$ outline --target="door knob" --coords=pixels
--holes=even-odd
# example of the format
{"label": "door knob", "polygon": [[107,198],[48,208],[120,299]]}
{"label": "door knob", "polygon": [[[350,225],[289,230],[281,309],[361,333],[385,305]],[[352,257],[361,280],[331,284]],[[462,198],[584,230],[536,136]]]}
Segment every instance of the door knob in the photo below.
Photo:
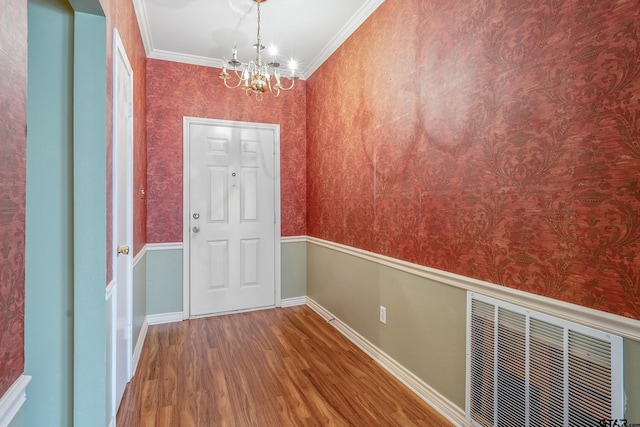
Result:
{"label": "door knob", "polygon": [[192,229],[194,233],[198,233],[200,230],[201,229],[197,226],[194,226]]}
{"label": "door knob", "polygon": [[128,255],[130,250],[129,246],[119,246],[118,244],[117,250],[117,254],[119,254]]}
{"label": "door knob", "polygon": [[194,213],[193,216],[194,219],[199,219],[200,215],[199,213]]}

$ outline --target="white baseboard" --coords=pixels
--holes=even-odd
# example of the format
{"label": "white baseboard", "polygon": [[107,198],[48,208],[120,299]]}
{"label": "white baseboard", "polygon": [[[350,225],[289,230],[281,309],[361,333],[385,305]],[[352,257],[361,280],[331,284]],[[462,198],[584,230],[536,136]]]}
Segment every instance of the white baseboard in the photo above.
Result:
{"label": "white baseboard", "polygon": [[148,319],[149,318],[145,317],[137,340],[133,355],[132,362],[132,370],[131,374],[132,378],[135,375],[142,350],[146,336],[148,328]]}
{"label": "white baseboard", "polygon": [[299,297],[284,299],[281,300],[281,307],[286,308],[286,307],[290,307],[304,305],[307,303],[307,297],[303,296],[304,297]]}
{"label": "white baseboard", "polygon": [[331,313],[312,299],[307,297],[307,305],[328,322],[347,338],[367,354],[375,361],[410,389],[418,396],[439,412],[456,426],[471,426],[466,419],[464,410],[458,407],[427,384],[410,371],[396,361],[350,327],[337,318]]}
{"label": "white baseboard", "polygon": [[9,425],[15,416],[19,411],[26,400],[26,388],[32,377],[25,375],[21,375],[11,386],[0,399],[0,426],[4,427]]}
{"label": "white baseboard", "polygon": [[179,322],[183,320],[183,312],[174,312],[172,313],[165,313],[150,315],[146,316],[148,326],[149,325],[155,325],[169,323]]}

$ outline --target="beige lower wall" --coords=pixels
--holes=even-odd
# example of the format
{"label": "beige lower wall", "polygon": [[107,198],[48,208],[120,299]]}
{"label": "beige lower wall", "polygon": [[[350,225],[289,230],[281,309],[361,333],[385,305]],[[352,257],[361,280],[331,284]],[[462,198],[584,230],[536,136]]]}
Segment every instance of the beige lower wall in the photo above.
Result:
{"label": "beige lower wall", "polygon": [[[419,377],[426,383],[463,410],[465,399],[465,369],[466,291],[445,285],[337,251],[309,243],[307,247],[307,295],[376,346]],[[379,305],[385,306],[387,310],[387,325],[379,322]]]}
{"label": "beige lower wall", "polygon": [[307,256],[307,243],[303,241],[288,242],[284,241],[281,244],[281,299],[287,299],[307,296],[306,270]]}
{"label": "beige lower wall", "polygon": [[[307,295],[373,344],[392,357],[461,409],[465,409],[466,290],[417,276],[365,259],[312,243],[306,243]],[[624,380],[627,403],[626,417],[629,423],[640,423],[640,342],[624,338]],[[379,322],[379,305],[387,307],[387,325]]]}
{"label": "beige lower wall", "polygon": [[625,391],[627,399],[627,409],[625,414],[626,418],[630,424],[640,424],[640,342],[628,339],[624,339],[624,373]]}

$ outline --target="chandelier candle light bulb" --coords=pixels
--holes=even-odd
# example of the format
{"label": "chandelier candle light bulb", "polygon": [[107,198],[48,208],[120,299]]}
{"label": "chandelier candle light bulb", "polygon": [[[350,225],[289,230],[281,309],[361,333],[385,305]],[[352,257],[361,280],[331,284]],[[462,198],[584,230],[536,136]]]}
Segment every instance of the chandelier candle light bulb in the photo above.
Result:
{"label": "chandelier candle light bulb", "polygon": [[[260,4],[268,0],[253,0],[257,6],[258,23],[257,28],[257,42],[253,45],[256,50],[256,59],[245,64],[237,59],[237,46],[234,44],[232,51],[232,59],[227,61],[223,57],[223,67],[219,77],[224,83],[227,88],[234,89],[239,87],[244,90],[248,97],[255,93],[257,101],[261,101],[264,93],[268,90],[274,97],[278,97],[281,91],[287,91],[292,89],[297,78],[295,74],[296,64],[292,59],[289,64],[291,74],[285,78],[290,80],[291,84],[287,87],[283,86],[278,72],[280,63],[277,57],[278,52],[276,46],[271,46],[269,50],[271,58],[268,63],[264,62],[262,58],[262,51],[265,47],[261,42],[261,23]],[[233,84],[228,81],[233,79],[232,74],[237,78],[237,82]],[[233,68],[233,74],[228,73],[227,66]]]}

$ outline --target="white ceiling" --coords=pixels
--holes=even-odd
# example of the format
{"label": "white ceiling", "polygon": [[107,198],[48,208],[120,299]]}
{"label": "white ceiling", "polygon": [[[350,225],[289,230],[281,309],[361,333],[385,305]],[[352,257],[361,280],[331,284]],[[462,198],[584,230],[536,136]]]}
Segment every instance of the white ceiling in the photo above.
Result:
{"label": "white ceiling", "polygon": [[[223,58],[230,59],[233,45],[237,44],[239,60],[245,63],[256,58],[253,46],[256,41],[257,19],[256,3],[252,0],[133,0],[146,51],[147,57],[221,68]],[[280,62],[284,68],[292,58],[298,63],[298,74],[303,78],[309,77],[384,0],[267,0],[260,5],[261,17],[261,34],[262,44],[268,47],[272,45],[278,46]]]}

